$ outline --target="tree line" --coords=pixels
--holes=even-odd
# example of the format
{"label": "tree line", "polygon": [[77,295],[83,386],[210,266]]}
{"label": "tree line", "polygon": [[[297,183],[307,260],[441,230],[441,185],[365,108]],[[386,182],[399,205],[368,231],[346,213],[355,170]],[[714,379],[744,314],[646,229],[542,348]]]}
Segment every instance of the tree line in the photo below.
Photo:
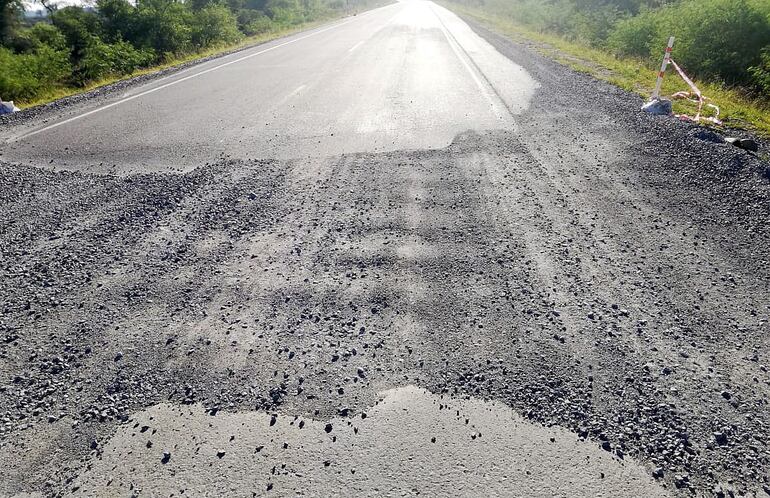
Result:
{"label": "tree line", "polygon": [[609,51],[620,57],[633,57],[659,63],[669,36],[674,35],[677,39],[673,57],[693,75],[701,79],[744,88],[755,96],[770,101],[770,0],[452,0],[481,8],[537,31],[556,34],[571,40]]}
{"label": "tree line", "polygon": [[135,71],[215,48],[232,45],[247,37],[269,33],[357,8],[372,0],[184,0],[97,0],[92,6],[70,6],[59,8],[49,0],[37,0],[48,12],[43,19],[25,17],[23,0],[0,0],[0,99],[27,102],[53,94],[58,88],[81,87],[106,78],[131,74]]}

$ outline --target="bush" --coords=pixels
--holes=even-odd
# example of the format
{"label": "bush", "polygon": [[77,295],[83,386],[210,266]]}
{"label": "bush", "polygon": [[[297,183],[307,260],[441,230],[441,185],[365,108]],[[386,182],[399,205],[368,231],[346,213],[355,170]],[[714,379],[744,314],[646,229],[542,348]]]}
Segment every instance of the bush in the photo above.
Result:
{"label": "bush", "polygon": [[138,17],[136,9],[133,5],[126,0],[97,0],[97,4],[98,14],[102,23],[102,28],[105,36],[104,41],[110,41],[127,40],[132,41],[137,40],[137,23]]}
{"label": "bush", "polygon": [[30,28],[22,29],[18,30],[7,45],[16,53],[29,53],[34,52],[43,46],[48,46],[56,50],[68,50],[67,42],[64,36],[56,27],[46,23],[38,23]]}
{"label": "bush", "polygon": [[0,96],[5,100],[31,100],[46,92],[54,89],[71,74],[72,69],[69,60],[69,54],[64,51],[59,51],[47,46],[42,46],[35,53],[21,54],[15,54],[8,49],[0,47]]}
{"label": "bush", "polygon": [[608,38],[608,44],[618,56],[652,57],[656,62],[661,57],[669,36],[675,36],[677,40],[674,49],[673,58],[691,74],[703,79],[717,80],[732,84],[749,84],[753,77],[748,68],[760,65],[762,48],[770,43],[770,19],[746,0],[684,0],[680,3],[656,10],[643,12],[638,16],[619,22]]}
{"label": "bush", "polygon": [[236,18],[230,10],[225,6],[221,4],[209,4],[194,13],[192,21],[191,38],[193,45],[198,48],[207,48],[218,45],[231,44],[240,40],[242,36],[237,27],[237,23]]}
{"label": "bush", "polygon": [[68,45],[71,49],[74,58],[77,60],[93,36],[99,36],[101,33],[101,21],[93,12],[85,11],[82,7],[70,6],[58,10],[52,14],[51,19],[53,23],[61,32],[64,36]]}
{"label": "bush", "polygon": [[574,16],[571,29],[572,33],[572,37],[585,43],[592,46],[600,46],[604,45],[610,33],[622,15],[613,8],[605,8],[579,12]]}
{"label": "bush", "polygon": [[[263,14],[260,15],[250,16],[241,29],[243,33],[249,36],[268,33],[275,29],[274,23],[270,18]],[[249,11],[253,13],[257,11]]]}
{"label": "bush", "polygon": [[41,22],[34,25],[29,29],[30,36],[37,42],[37,48],[44,45],[59,51],[67,50],[67,40],[61,31],[53,25]]}
{"label": "bush", "polygon": [[645,12],[638,16],[629,18],[619,22],[608,38],[607,44],[616,56],[629,56],[643,58],[647,58],[653,55],[653,50],[656,39],[659,38],[659,27],[656,20],[656,15],[651,12]]}
{"label": "bush", "polygon": [[660,23],[662,29],[657,38],[657,45],[663,48],[670,33],[678,38],[674,51],[674,58],[696,76],[708,79],[718,79],[730,84],[750,82],[748,68],[757,65],[761,59],[761,50],[770,43],[770,24],[766,16],[756,10],[745,0],[686,0],[675,7],[659,11],[658,18],[663,14],[668,14]]}
{"label": "bush", "polygon": [[82,84],[88,81],[99,80],[111,75],[121,76],[130,74],[139,68],[150,65],[156,59],[153,50],[138,50],[128,43],[121,40],[112,44],[108,44],[93,36],[84,51],[76,72],[77,82]]}
{"label": "bush", "polygon": [[753,87],[761,93],[764,96],[766,100],[770,100],[770,45],[762,51],[761,62],[757,65],[748,69],[751,75]]}
{"label": "bush", "polygon": [[132,41],[136,47],[151,48],[160,56],[164,58],[187,54],[192,50],[191,30],[192,18],[192,12],[187,5],[173,0],[139,0],[137,4],[137,38]]}
{"label": "bush", "polygon": [[266,5],[266,11],[272,20],[274,22],[280,26],[288,26],[294,24],[302,23],[303,17],[300,12],[299,3],[295,0],[267,0]]}

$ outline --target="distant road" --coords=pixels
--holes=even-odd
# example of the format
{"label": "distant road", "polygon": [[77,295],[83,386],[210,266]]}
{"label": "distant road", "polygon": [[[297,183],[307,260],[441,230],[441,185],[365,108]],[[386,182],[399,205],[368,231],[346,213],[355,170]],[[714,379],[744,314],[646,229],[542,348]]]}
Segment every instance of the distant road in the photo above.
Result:
{"label": "distant road", "polygon": [[431,2],[410,1],[397,3],[208,62],[135,88],[110,100],[74,108],[51,121],[13,132],[13,144],[2,158],[16,162],[55,166],[127,171],[139,169],[191,168],[224,155],[241,158],[286,158],[326,156],[351,152],[444,147],[459,131],[507,128],[513,127],[512,113],[526,106],[536,84],[523,70],[502,56],[467,27],[457,16]]}

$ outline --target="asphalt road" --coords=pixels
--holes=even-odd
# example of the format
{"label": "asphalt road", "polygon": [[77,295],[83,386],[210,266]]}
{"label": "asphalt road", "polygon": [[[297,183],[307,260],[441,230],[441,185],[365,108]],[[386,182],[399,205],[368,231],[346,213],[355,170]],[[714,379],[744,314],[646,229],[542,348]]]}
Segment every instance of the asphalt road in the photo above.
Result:
{"label": "asphalt road", "polygon": [[545,59],[528,47],[463,22],[433,3],[406,1],[153,79],[123,85],[1,120],[0,214],[0,495],[30,496],[630,496],[762,496],[770,494],[770,264],[770,166],[763,158],[726,144],[719,134],[670,119],[640,113],[641,98]]}
{"label": "asphalt road", "polygon": [[461,131],[512,128],[513,114],[526,107],[537,85],[521,68],[498,53],[453,14],[431,2],[407,1],[366,12],[339,22],[215,60],[119,94],[90,108],[86,106],[15,132],[14,143],[1,157],[7,160],[47,167],[52,158],[55,166],[104,171],[154,171],[170,168],[190,169],[223,156],[246,158],[285,158],[334,156],[342,153],[445,147]]}

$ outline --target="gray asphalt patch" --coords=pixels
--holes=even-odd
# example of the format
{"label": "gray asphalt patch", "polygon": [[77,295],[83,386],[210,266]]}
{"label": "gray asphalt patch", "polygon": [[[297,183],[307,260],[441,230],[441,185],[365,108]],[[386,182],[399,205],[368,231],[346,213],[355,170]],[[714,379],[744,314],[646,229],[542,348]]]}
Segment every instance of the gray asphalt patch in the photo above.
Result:
{"label": "gray asphalt patch", "polygon": [[260,495],[270,491],[277,496],[392,496],[415,495],[435,496],[626,497],[662,497],[668,495],[639,464],[630,459],[620,460],[593,443],[558,427],[547,428],[528,421],[501,403],[439,396],[411,385],[382,392],[376,404],[359,412],[325,421],[298,415],[262,412],[212,413],[199,405],[158,404],[132,416],[84,465],[85,471],[73,483],[72,496],[141,495],[238,496]]}

